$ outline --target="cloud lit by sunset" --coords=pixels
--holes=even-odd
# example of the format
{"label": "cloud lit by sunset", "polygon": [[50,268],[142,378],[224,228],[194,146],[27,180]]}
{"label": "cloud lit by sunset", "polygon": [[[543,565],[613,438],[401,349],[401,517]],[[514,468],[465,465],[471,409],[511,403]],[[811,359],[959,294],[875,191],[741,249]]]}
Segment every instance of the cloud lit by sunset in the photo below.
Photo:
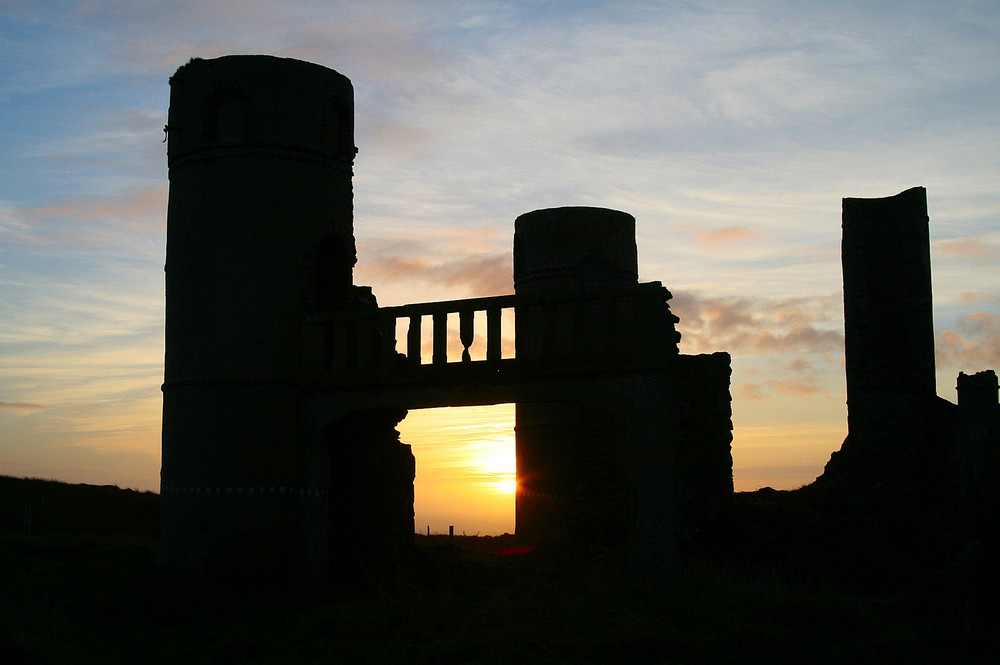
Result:
{"label": "cloud lit by sunset", "polygon": [[[846,434],[840,198],[889,196],[913,186],[927,187],[932,245],[938,394],[954,402],[956,374],[1000,367],[1000,213],[999,9],[987,3],[916,3],[902,13],[896,3],[805,5],[793,3],[277,2],[136,3],[1,3],[5,65],[0,76],[0,272],[3,315],[0,324],[0,473],[148,489],[159,488],[161,384],[163,377],[165,215],[168,189],[164,136],[170,77],[188,58],[259,52],[306,59],[337,70],[352,79],[356,94],[355,229],[358,253],[354,283],[372,286],[381,306],[511,293],[513,219],[523,212],[552,206],[587,205],[625,210],[635,216],[640,280],[660,280],[672,293],[682,353],[732,353],[735,489],[793,488],[814,480]],[[477,409],[412,411],[399,428],[417,458],[417,529],[496,533],[513,530],[513,405]]]}

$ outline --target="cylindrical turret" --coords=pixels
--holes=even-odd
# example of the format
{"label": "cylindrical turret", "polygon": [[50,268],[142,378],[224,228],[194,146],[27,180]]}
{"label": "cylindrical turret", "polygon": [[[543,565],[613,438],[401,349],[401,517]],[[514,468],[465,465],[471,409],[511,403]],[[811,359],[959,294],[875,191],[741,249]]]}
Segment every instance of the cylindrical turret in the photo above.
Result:
{"label": "cylindrical turret", "polygon": [[191,569],[237,569],[287,559],[296,541],[301,502],[320,497],[325,489],[307,484],[299,431],[298,377],[301,361],[301,324],[306,313],[336,306],[349,300],[355,259],[352,209],[353,89],[349,80],[335,71],[310,63],[268,56],[229,56],[211,60],[193,59],[173,75],[167,131],[170,190],[167,225],[166,288],[166,340],[163,427],[161,562]]}
{"label": "cylindrical turret", "polygon": [[[516,316],[517,357],[540,364],[572,358],[584,361],[610,357],[618,353],[615,323],[638,284],[634,217],[621,211],[588,207],[565,207],[528,212],[515,219],[514,251],[514,289],[519,296],[555,297],[575,301],[563,307],[535,309],[529,306],[518,310]],[[516,432],[518,491],[516,499],[516,527],[518,536],[527,542],[582,538],[586,529],[618,532],[620,493],[615,470],[614,433],[599,405],[555,394],[551,402],[519,402],[516,407]],[[566,346],[553,346],[551,340],[565,338]],[[594,298],[601,295],[625,297]]]}
{"label": "cylindrical turret", "polygon": [[637,251],[635,237],[635,218],[627,213],[609,209],[589,207],[563,207],[537,210],[520,215],[515,221],[514,251],[514,271],[515,291],[521,295],[562,292],[576,292],[630,287],[637,283]]}

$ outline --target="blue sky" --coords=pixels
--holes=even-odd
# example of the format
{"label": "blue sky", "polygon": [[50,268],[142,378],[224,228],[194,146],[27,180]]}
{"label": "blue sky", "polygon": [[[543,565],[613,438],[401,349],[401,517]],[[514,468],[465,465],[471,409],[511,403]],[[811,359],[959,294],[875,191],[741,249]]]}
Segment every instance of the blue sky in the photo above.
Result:
{"label": "blue sky", "polygon": [[514,217],[533,208],[590,204],[626,210],[636,216],[641,280],[660,280],[673,291],[684,353],[726,350],[732,353],[737,488],[799,486],[815,477],[845,434],[840,251],[840,198],[889,196],[916,185],[928,187],[940,394],[953,400],[955,375],[1000,365],[1000,5],[994,2],[170,2],[2,2],[0,10],[0,472],[151,489],[158,485],[166,180],[165,125],[169,75],[190,58],[263,52],[318,62],[351,77],[356,91],[355,227],[360,251],[355,282],[372,285],[384,305],[511,292],[510,255]]}

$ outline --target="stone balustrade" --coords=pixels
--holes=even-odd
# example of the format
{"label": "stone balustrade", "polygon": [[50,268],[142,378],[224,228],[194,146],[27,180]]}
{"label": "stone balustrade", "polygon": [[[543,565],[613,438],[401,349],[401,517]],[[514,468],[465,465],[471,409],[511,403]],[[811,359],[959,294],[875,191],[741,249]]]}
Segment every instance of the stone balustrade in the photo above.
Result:
{"label": "stone balustrade", "polygon": [[[668,322],[671,333],[675,319],[665,304],[670,295],[657,281],[637,285],[625,291],[530,296],[510,295],[410,304],[391,307],[363,307],[311,314],[304,320],[303,369],[308,375],[322,374],[335,381],[373,381],[465,371],[487,371],[518,366],[544,368],[583,366],[596,367],[613,363],[659,362],[676,354],[676,339],[655,334]],[[516,336],[518,343],[514,353],[512,343]]]}

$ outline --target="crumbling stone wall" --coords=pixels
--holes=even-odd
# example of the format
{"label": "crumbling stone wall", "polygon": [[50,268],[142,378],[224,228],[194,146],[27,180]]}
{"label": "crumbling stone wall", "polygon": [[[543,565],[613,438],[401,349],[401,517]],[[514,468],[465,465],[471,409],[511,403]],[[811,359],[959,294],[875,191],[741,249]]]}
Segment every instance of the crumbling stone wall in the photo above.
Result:
{"label": "crumbling stone wall", "polygon": [[734,487],[733,482],[732,434],[730,381],[731,371],[731,359],[728,353],[719,353],[678,357],[681,391],[681,402],[678,426],[681,431],[677,453],[678,482],[677,488],[680,513],[684,516],[683,535],[686,541],[694,542],[722,528],[731,513]]}

